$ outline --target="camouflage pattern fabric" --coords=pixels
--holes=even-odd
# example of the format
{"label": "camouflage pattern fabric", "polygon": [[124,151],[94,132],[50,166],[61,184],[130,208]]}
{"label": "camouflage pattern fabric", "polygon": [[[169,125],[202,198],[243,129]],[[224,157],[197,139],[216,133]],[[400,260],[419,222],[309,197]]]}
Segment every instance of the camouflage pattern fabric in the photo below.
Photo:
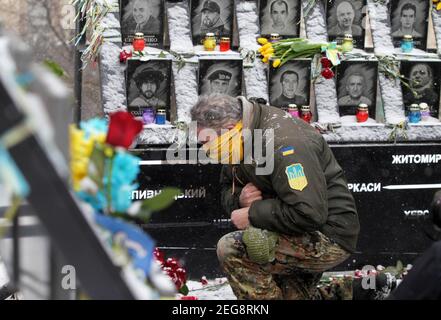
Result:
{"label": "camouflage pattern fabric", "polygon": [[[322,296],[321,291],[317,290],[317,286],[321,278],[323,272],[341,263],[351,255],[320,232],[307,233],[295,236],[279,235],[275,251],[275,260],[270,263],[262,264],[255,263],[248,257],[243,240],[243,231],[235,231],[224,236],[218,241],[217,252],[218,258],[223,269],[226,273],[233,291],[238,299],[262,300],[281,299],[299,300],[320,299],[330,299],[333,291],[341,297],[350,298],[352,288],[344,283],[331,286],[326,296]],[[344,293],[340,292],[343,288]]]}

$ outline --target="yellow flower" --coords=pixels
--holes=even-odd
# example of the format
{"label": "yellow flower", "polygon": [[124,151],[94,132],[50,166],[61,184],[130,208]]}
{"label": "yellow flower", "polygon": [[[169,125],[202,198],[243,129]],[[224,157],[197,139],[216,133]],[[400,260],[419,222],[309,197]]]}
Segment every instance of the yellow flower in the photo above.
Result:
{"label": "yellow flower", "polygon": [[114,154],[114,149],[108,145],[106,145],[104,149],[104,153],[106,157],[111,158]]}
{"label": "yellow flower", "polygon": [[268,61],[268,56],[265,56],[262,60],[262,62],[267,63]]}
{"label": "yellow flower", "polygon": [[436,8],[436,10],[441,10],[441,2],[438,2]]}
{"label": "yellow flower", "polygon": [[276,68],[281,64],[281,60],[279,59],[275,59],[273,62],[272,66],[274,67],[272,68]]}
{"label": "yellow flower", "polygon": [[75,125],[71,125],[69,128],[70,138],[70,151],[71,161],[70,165],[72,182],[74,190],[78,191],[80,187],[80,181],[85,178],[88,174],[88,169],[89,165],[90,157],[93,151],[95,144],[104,144],[106,138],[106,134],[95,134],[90,136],[89,139],[85,139],[85,135],[84,131],[80,129]]}
{"label": "yellow flower", "polygon": [[268,39],[261,37],[257,39],[257,42],[262,45],[264,45],[268,43]]}
{"label": "yellow flower", "polygon": [[268,61],[272,58],[273,54],[268,54],[263,56],[265,57],[263,58],[266,58],[266,61]]}
{"label": "yellow flower", "polygon": [[270,43],[268,43],[262,46],[258,49],[259,52],[263,52],[272,47],[272,44]]}
{"label": "yellow flower", "polygon": [[271,47],[269,48],[263,52],[263,55],[273,54],[274,52],[274,48]]}

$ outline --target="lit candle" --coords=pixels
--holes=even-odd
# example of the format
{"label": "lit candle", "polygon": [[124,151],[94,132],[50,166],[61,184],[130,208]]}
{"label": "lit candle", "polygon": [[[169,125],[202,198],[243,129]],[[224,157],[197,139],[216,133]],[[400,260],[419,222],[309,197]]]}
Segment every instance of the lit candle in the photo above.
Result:
{"label": "lit candle", "polygon": [[156,124],[161,125],[165,125],[166,123],[166,110],[164,109],[158,109],[156,115]]}
{"label": "lit candle", "polygon": [[402,52],[407,53],[411,52],[412,51],[414,46],[413,39],[412,35],[404,35],[402,40],[401,43],[401,48]]}
{"label": "lit candle", "polygon": [[301,109],[301,119],[308,123],[310,123],[312,119],[312,114],[309,106],[302,106]]}
{"label": "lit candle", "polygon": [[368,121],[369,116],[369,112],[367,104],[360,104],[357,109],[356,118],[359,123]]}
{"label": "lit candle", "polygon": [[220,40],[220,51],[222,52],[229,51],[230,49],[230,38],[228,37],[222,37]]}
{"label": "lit candle", "polygon": [[300,117],[298,108],[296,104],[290,104],[289,103],[287,112],[294,118],[298,118]]}
{"label": "lit candle", "polygon": [[345,34],[342,44],[342,51],[345,52],[351,52],[353,49],[353,38],[351,34]]}
{"label": "lit candle", "polygon": [[216,47],[216,39],[214,33],[207,33],[203,42],[204,48],[207,51],[214,51]]}
{"label": "lit candle", "polygon": [[410,106],[409,113],[409,117],[408,115],[409,121],[409,123],[416,123],[420,122],[421,118],[420,106],[417,104],[413,104]]}
{"label": "lit candle", "polygon": [[144,34],[142,33],[136,33],[132,44],[133,46],[134,51],[143,51],[145,47],[145,43]]}
{"label": "lit candle", "polygon": [[428,104],[423,102],[424,103],[420,103],[419,107],[420,107],[421,120],[423,121],[429,119],[431,117],[430,114],[430,110]]}
{"label": "lit candle", "polygon": [[273,43],[281,40],[281,38],[279,34],[278,33],[274,33],[270,35],[270,42]]}
{"label": "lit candle", "polygon": [[151,124],[155,122],[154,109],[152,108],[148,108],[144,110],[143,115],[143,120],[144,124]]}

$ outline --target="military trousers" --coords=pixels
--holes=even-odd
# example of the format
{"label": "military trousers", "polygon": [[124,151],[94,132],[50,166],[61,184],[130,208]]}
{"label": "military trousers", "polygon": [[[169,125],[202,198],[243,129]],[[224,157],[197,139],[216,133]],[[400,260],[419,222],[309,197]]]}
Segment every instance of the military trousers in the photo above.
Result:
{"label": "military trousers", "polygon": [[317,287],[323,272],[340,264],[349,257],[350,253],[318,231],[314,232],[295,235],[280,235],[275,250],[275,260],[265,264],[256,264],[248,258],[245,245],[242,240],[243,231],[236,231],[225,235],[219,241],[217,245],[217,255],[222,268],[227,275],[230,284],[234,293],[238,299],[257,300],[269,300],[274,299],[301,300],[320,299],[321,295]]}

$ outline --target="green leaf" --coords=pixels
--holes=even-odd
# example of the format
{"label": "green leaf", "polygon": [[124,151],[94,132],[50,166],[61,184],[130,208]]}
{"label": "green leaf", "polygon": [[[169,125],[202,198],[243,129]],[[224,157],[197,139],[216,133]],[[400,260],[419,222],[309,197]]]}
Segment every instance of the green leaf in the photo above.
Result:
{"label": "green leaf", "polygon": [[49,59],[45,59],[43,62],[43,66],[44,65],[57,76],[59,77],[63,77],[66,73],[65,71],[59,64],[54,61]]}
{"label": "green leaf", "polygon": [[175,197],[179,195],[182,192],[177,188],[165,188],[161,191],[162,192],[153,198],[143,201],[141,208],[141,210],[151,212],[155,212],[163,210],[170,206],[175,200]]}
{"label": "green leaf", "polygon": [[187,296],[189,292],[189,290],[186,284],[185,284],[179,289],[179,293],[184,294],[182,295]]}
{"label": "green leaf", "polygon": [[103,189],[103,181],[105,169],[105,161],[106,157],[104,152],[104,148],[101,147],[97,144],[95,144],[90,159],[90,161],[94,168],[94,172],[90,172],[90,168],[89,171],[89,175],[92,180],[96,183],[99,189]]}
{"label": "green leaf", "polygon": [[161,51],[158,56],[160,58],[166,58],[166,55],[164,51]]}

